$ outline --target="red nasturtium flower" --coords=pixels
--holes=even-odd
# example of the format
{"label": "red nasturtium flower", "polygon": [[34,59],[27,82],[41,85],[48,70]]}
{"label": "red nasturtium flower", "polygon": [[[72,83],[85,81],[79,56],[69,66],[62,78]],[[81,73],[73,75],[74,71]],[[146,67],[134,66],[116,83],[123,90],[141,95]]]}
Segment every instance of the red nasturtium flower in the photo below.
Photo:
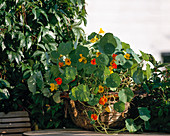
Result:
{"label": "red nasturtium flower", "polygon": [[91,114],[91,119],[96,120],[98,119],[98,116],[95,114]]}
{"label": "red nasturtium flower", "polygon": [[113,54],[112,57],[114,60],[116,58],[117,54]]}
{"label": "red nasturtium flower", "polygon": [[64,63],[62,62],[60,62],[58,63],[59,67],[63,67],[64,65]]}
{"label": "red nasturtium flower", "polygon": [[104,105],[105,105],[106,101],[107,103],[107,98],[104,96],[99,99],[99,104]]}
{"label": "red nasturtium flower", "polygon": [[59,77],[54,80],[56,81],[58,85],[61,85],[62,81],[63,80]]}
{"label": "red nasturtium flower", "polygon": [[113,69],[117,69],[117,64],[115,63],[113,63],[112,66]]}
{"label": "red nasturtium flower", "polygon": [[91,60],[91,64],[94,65],[96,65],[96,59],[95,58]]}

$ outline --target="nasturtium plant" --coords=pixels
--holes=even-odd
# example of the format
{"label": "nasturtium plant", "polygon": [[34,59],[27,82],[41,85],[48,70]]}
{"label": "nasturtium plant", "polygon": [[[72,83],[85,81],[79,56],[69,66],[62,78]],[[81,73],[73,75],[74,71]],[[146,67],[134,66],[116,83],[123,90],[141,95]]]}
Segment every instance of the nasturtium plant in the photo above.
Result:
{"label": "nasturtium plant", "polygon": [[[34,79],[38,79],[39,81],[35,83],[36,87],[36,92],[40,92],[42,87],[46,90],[44,96],[48,97],[52,96],[52,99],[57,103],[62,102],[63,97],[69,97],[72,101],[81,103],[83,106],[91,108],[89,109],[91,110],[83,112],[88,114],[90,122],[89,123],[93,124],[95,128],[99,127],[105,129],[106,126],[101,123],[103,114],[109,114],[114,111],[119,114],[116,115],[124,115],[127,111],[131,102],[135,95],[134,94],[136,87],[143,83],[143,81],[151,76],[150,70],[150,66],[148,63],[146,71],[142,69],[144,60],[142,61],[140,56],[138,55],[131,49],[129,44],[124,43],[117,37],[110,33],[105,33],[101,28],[99,33],[93,33],[88,37],[88,41],[75,47],[73,41],[68,41],[60,43],[58,49],[54,51],[50,51],[46,59],[48,65],[45,71],[48,71],[48,77],[46,80],[42,79],[38,71]],[[125,127],[131,132],[136,131],[141,128],[135,126],[135,122],[131,119],[127,119]],[[145,113],[148,118],[150,112],[143,112],[143,117],[140,110],[139,117],[146,121]],[[47,88],[49,88],[49,92],[47,94]],[[66,96],[62,96],[63,94],[67,94]],[[44,84],[41,84],[43,80]]]}

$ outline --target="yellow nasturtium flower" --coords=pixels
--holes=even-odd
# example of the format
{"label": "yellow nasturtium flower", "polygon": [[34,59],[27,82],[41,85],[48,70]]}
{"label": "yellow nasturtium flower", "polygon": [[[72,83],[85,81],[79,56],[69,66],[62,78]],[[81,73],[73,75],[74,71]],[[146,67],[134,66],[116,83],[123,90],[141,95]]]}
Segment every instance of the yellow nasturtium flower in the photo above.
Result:
{"label": "yellow nasturtium flower", "polygon": [[65,65],[71,65],[71,63],[70,59],[66,58],[65,61]]}
{"label": "yellow nasturtium flower", "polygon": [[100,52],[96,52],[96,57],[100,57],[98,56],[102,53]]}
{"label": "yellow nasturtium flower", "polygon": [[51,92],[58,89],[58,85],[53,83],[50,84],[51,87],[50,88]]}
{"label": "yellow nasturtium flower", "polygon": [[100,84],[99,86],[99,88],[98,92],[100,93],[104,92],[104,86],[103,88]]}
{"label": "yellow nasturtium flower", "polygon": [[124,56],[124,58],[129,59],[130,59],[130,54],[126,53]]}
{"label": "yellow nasturtium flower", "polygon": [[105,33],[102,29],[101,27],[99,33],[100,34],[104,34]]}
{"label": "yellow nasturtium flower", "polygon": [[104,109],[108,112],[111,112],[111,108],[112,107],[108,106]]}
{"label": "yellow nasturtium flower", "polygon": [[111,66],[109,66],[109,70],[111,75],[113,73],[112,69],[113,71],[113,67]]}
{"label": "yellow nasturtium flower", "polygon": [[86,58],[81,55],[83,54],[80,54],[81,59],[80,57],[79,62],[83,62],[85,65],[87,63],[87,59]]}
{"label": "yellow nasturtium flower", "polygon": [[92,43],[96,43],[94,42],[98,41],[98,38],[96,36],[89,41]]}

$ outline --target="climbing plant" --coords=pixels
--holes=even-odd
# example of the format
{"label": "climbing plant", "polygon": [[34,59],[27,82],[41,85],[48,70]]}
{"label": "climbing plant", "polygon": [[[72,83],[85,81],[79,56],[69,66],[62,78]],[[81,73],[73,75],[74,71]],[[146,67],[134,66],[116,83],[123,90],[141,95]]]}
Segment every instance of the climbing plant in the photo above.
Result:
{"label": "climbing plant", "polygon": [[[48,64],[49,52],[57,49],[59,44],[65,42],[72,41],[75,47],[79,44],[79,41],[84,42],[84,31],[80,26],[81,24],[86,25],[86,19],[85,0],[9,0],[0,0],[0,53],[1,51],[0,60],[0,75],[1,83],[4,83],[4,84],[1,90],[0,101],[0,110],[7,112],[11,110],[29,110],[34,108],[38,110],[36,105],[42,104],[38,107],[41,115],[45,117],[44,111],[40,109],[47,104],[51,104],[52,102],[45,101],[43,97],[47,95],[48,90],[42,91],[42,87],[38,92],[39,97],[42,98],[38,103],[33,97],[28,90],[27,79],[36,72],[40,75],[36,79],[44,79],[48,73],[45,73]],[[41,122],[41,119],[37,119],[40,127],[45,127],[44,124],[50,127],[58,126],[56,125]],[[34,109],[33,117],[35,115],[34,119],[39,117]],[[47,123],[51,119],[45,119]],[[5,81],[9,83],[9,85],[5,84]],[[33,104],[34,106],[27,107]],[[41,83],[41,80],[37,81]]]}

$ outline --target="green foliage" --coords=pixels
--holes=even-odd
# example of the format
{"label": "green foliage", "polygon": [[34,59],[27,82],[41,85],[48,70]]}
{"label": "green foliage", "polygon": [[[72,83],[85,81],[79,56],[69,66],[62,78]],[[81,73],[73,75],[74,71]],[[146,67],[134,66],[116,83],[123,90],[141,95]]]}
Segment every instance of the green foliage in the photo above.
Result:
{"label": "green foliage", "polygon": [[71,89],[70,94],[71,95],[69,95],[71,99],[76,100],[85,101],[83,102],[89,101],[90,93],[90,91],[87,85],[81,85],[83,84],[79,85],[78,86]]}
{"label": "green foliage", "polygon": [[[61,56],[55,53],[58,49],[62,53],[70,53],[70,49],[74,46],[72,45],[78,46],[80,41],[85,43],[84,36],[84,32],[80,26],[83,22],[86,26],[86,18],[85,1],[69,0],[68,1],[64,0],[48,1],[44,0],[38,1],[27,0],[27,1],[20,0],[16,1],[11,1],[5,0],[0,2],[0,44],[0,52],[2,53],[0,57],[1,60],[0,65],[0,71],[2,79],[6,80],[10,83],[10,87],[6,87],[1,89],[1,93],[3,98],[9,98],[8,101],[6,99],[0,100],[0,111],[5,111],[5,112],[17,110],[33,110],[32,118],[35,123],[38,124],[39,128],[51,128],[58,127],[61,120],[57,117],[60,113],[57,108],[53,108],[53,113],[55,110],[55,114],[52,115],[53,120],[51,122],[49,118],[50,114],[46,116],[42,115],[47,113],[48,111],[42,112],[42,105],[38,108],[32,108],[38,106],[39,102],[33,103],[36,104],[32,107],[28,107],[32,101],[32,95],[37,95],[44,96],[48,99],[51,99],[51,93],[49,89],[49,84],[51,80],[55,79],[55,77],[63,71],[58,67],[58,58]],[[39,110],[40,114],[34,114],[34,110]],[[54,66],[51,65],[51,61],[57,65]],[[41,101],[43,100],[39,99],[35,101]],[[8,89],[8,94],[6,89]]]}
{"label": "green foliage", "polygon": [[137,126],[135,124],[133,119],[126,119],[125,121],[126,125],[126,129],[127,128],[129,132],[136,132],[137,130]]}
{"label": "green foliage", "polygon": [[147,62],[146,66],[146,70],[147,80],[151,77],[151,71],[150,66]]}
{"label": "green foliage", "polygon": [[143,82],[144,76],[143,71],[139,68],[138,67],[137,71],[135,71],[133,75],[133,79],[135,82],[135,83],[139,84]]}
{"label": "green foliage", "polygon": [[121,90],[120,90],[118,94],[119,98],[119,100],[125,103],[128,102],[130,102],[134,96],[134,95],[133,91],[129,88],[125,88]]}
{"label": "green foliage", "polygon": [[141,51],[139,52],[142,54],[142,58],[146,61],[149,61],[149,55]]}
{"label": "green foliage", "polygon": [[114,105],[114,109],[118,112],[123,112],[125,109],[125,103],[120,101],[118,103],[117,101]]}
{"label": "green foliage", "polygon": [[122,42],[122,47],[125,51],[127,51],[125,50],[130,48],[130,45],[126,43]]}
{"label": "green foliage", "polygon": [[116,60],[117,65],[123,65],[127,62],[126,61],[123,55],[121,54],[119,54],[116,58],[117,62]]}
{"label": "green foliage", "polygon": [[71,42],[66,42],[68,43],[63,43],[59,44],[58,51],[58,53],[62,55],[66,55],[70,53],[72,49],[72,47],[73,47]]}
{"label": "green foliage", "polygon": [[141,119],[145,120],[143,121],[148,121],[150,118],[150,111],[146,108],[148,107],[138,107],[139,114]]}
{"label": "green foliage", "polygon": [[119,86],[121,82],[120,76],[116,73],[112,73],[114,74],[109,75],[107,79],[106,80],[107,86],[110,87],[114,88],[115,87],[119,87]]}
{"label": "green foliage", "polygon": [[108,33],[103,36],[98,44],[99,51],[106,54],[112,54],[115,50],[116,46],[117,48],[117,43],[115,37],[112,35],[114,34]]}
{"label": "green foliage", "polygon": [[7,89],[5,87],[4,89],[0,89],[0,100],[4,99],[8,99],[9,97],[9,93]]}
{"label": "green foliage", "polygon": [[107,55],[103,54],[100,55],[100,56],[96,58],[96,63],[99,65],[108,65],[109,61],[109,59]]}
{"label": "green foliage", "polygon": [[57,92],[53,95],[53,99],[56,103],[60,103],[61,101],[60,96],[60,92]]}
{"label": "green foliage", "polygon": [[63,83],[67,84],[68,83],[75,79],[76,75],[76,73],[77,73],[75,68],[71,67],[67,67],[65,70],[64,78],[63,79]]}

